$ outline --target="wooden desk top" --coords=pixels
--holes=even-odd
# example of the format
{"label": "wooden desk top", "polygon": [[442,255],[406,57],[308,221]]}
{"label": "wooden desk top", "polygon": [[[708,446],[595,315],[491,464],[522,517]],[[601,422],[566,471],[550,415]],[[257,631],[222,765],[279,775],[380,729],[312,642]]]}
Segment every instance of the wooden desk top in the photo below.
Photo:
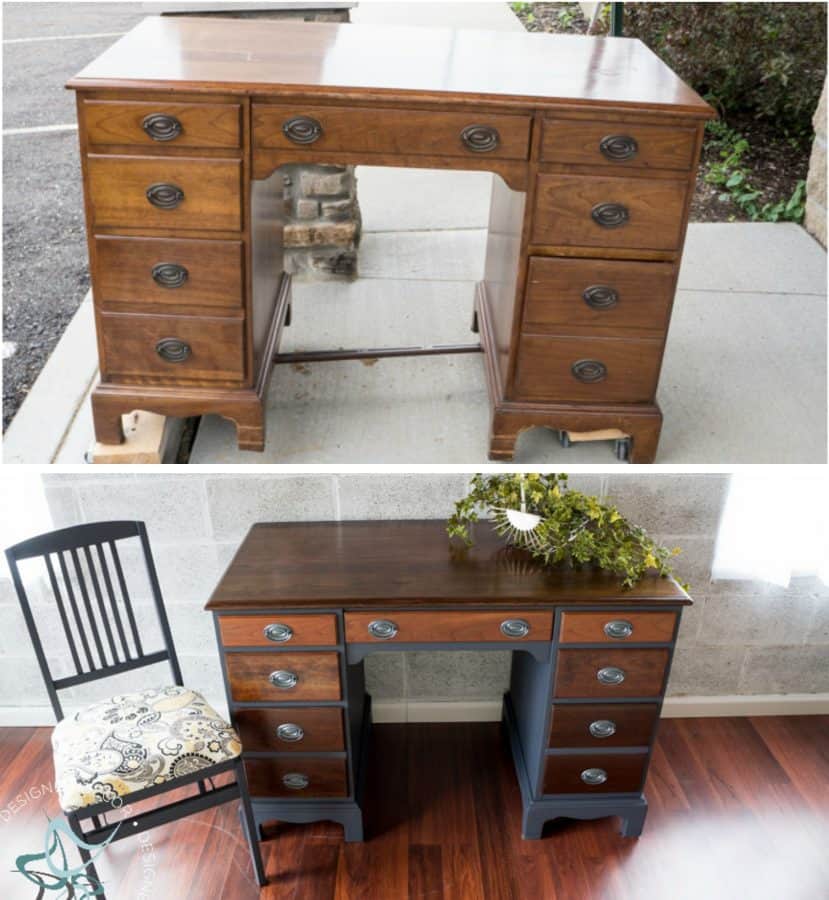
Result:
{"label": "wooden desk top", "polygon": [[68,82],[71,89],[113,87],[237,93],[304,94],[343,100],[355,93],[362,99],[401,94],[420,100],[531,103],[536,106],[573,103],[628,105],[708,118],[714,111],[639,40],[490,31],[186,17],[148,17]]}
{"label": "wooden desk top", "polygon": [[533,564],[526,555],[504,550],[503,543],[486,523],[476,525],[474,547],[468,550],[455,542],[450,546],[443,520],[386,521],[301,523],[259,523],[252,527],[207,604],[207,610],[224,612],[272,607],[312,608],[329,606],[402,608],[444,603],[477,605],[497,602],[500,606],[560,603],[585,604],[640,601],[652,604],[690,605],[690,599],[674,580],[655,576],[645,578],[632,590],[622,590],[619,578],[591,570],[576,571],[566,567],[546,569]]}

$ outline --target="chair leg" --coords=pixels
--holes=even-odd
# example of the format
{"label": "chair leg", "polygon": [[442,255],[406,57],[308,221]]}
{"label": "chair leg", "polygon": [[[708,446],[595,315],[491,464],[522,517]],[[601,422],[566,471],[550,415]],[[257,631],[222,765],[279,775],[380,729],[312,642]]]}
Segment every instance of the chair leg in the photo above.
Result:
{"label": "chair leg", "polygon": [[[93,891],[102,888],[102,883],[96,869],[89,851],[84,848],[79,846],[78,848],[79,854],[84,865],[84,869],[89,882],[91,884]],[[67,817],[69,825],[74,834],[82,840],[84,840],[84,836],[78,816],[72,813],[68,813]],[[98,893],[94,895],[101,900],[106,900],[105,893]]]}
{"label": "chair leg", "polygon": [[265,886],[268,882],[263,865],[258,831],[253,814],[243,762],[240,756],[236,766],[236,778],[239,786],[240,800],[240,809],[243,828],[248,841],[256,879],[260,886]]}

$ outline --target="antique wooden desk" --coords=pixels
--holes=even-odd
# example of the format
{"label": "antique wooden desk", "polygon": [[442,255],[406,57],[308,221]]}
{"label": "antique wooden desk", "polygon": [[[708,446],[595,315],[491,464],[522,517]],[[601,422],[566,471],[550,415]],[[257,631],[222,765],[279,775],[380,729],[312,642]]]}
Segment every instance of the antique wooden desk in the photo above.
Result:
{"label": "antique wooden desk", "polygon": [[510,459],[518,432],[534,425],[578,432],[613,429],[629,436],[632,461],[653,461],[662,422],[656,392],[705,119],[713,111],[638,40],[327,24],[156,17],[145,20],[68,83],[76,95],[101,378],[92,400],[97,440],[122,442],[121,414],[138,408],[174,416],[216,413],[236,421],[240,448],[263,449],[263,399],[290,307],[290,280],[282,268],[283,164],[307,162],[489,170],[495,174],[484,279],[476,286],[474,330],[479,330],[492,410],[490,457]]}
{"label": "antique wooden desk", "polygon": [[523,837],[539,838],[545,821],[560,816],[588,819],[620,815],[625,836],[641,833],[647,808],[643,788],[683,605],[692,602],[672,579],[646,578],[633,590],[621,591],[618,580],[593,571],[539,569],[525,554],[506,549],[485,523],[478,526],[474,549],[450,545],[443,522],[431,520],[254,525],[207,604],[214,616],[231,717],[240,734],[257,827],[269,819],[296,822],[331,820],[344,824],[346,841],[363,839],[361,803],[365,782],[373,776],[366,765],[372,706],[365,691],[363,659],[370,653],[404,650],[515,650],[504,713],[523,801]]}

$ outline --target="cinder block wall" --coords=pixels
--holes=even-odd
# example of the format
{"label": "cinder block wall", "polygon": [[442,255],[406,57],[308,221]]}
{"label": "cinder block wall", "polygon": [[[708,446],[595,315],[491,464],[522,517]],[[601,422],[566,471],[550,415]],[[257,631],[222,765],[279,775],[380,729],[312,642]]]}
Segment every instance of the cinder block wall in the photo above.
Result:
{"label": "cinder block wall", "polygon": [[[136,518],[147,523],[186,681],[223,707],[223,692],[212,623],[203,605],[251,523],[258,521],[394,518],[445,518],[468,483],[467,475],[85,475],[43,475],[55,527],[105,519]],[[695,605],[684,616],[670,687],[672,696],[829,692],[829,590],[814,579],[797,579],[787,591],[753,581],[711,582],[710,567],[728,475],[573,475],[571,485],[613,499],[621,510],[666,543],[685,548],[677,563],[680,575],[691,584]],[[508,653],[414,653],[376,654],[367,660],[369,689],[377,700],[497,700],[508,683]],[[46,707],[48,702],[11,584],[0,580],[0,707]],[[85,687],[65,698],[69,706],[136,685],[134,673],[115,683]],[[141,619],[151,621],[148,592],[140,596]],[[165,667],[157,667],[141,681],[166,679]],[[64,668],[69,661],[58,658],[56,665]]]}

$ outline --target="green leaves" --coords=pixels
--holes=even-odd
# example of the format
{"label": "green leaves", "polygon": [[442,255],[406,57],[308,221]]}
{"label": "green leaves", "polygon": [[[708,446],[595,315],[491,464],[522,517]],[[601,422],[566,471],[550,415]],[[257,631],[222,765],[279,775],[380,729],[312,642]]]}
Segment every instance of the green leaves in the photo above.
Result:
{"label": "green leaves", "polygon": [[522,477],[524,481],[527,511],[542,517],[533,535],[539,539],[541,549],[518,534],[514,542],[548,565],[593,565],[619,576],[624,587],[631,588],[651,569],[664,576],[672,574],[669,560],[680,552],[678,548],[669,549],[656,544],[641,527],[630,523],[616,507],[600,503],[596,497],[567,488],[567,474],[515,474],[489,476],[478,474],[473,477],[468,495],[455,503],[455,513],[447,521],[447,533],[471,546],[470,525],[482,515],[488,518],[495,509],[519,509]]}

